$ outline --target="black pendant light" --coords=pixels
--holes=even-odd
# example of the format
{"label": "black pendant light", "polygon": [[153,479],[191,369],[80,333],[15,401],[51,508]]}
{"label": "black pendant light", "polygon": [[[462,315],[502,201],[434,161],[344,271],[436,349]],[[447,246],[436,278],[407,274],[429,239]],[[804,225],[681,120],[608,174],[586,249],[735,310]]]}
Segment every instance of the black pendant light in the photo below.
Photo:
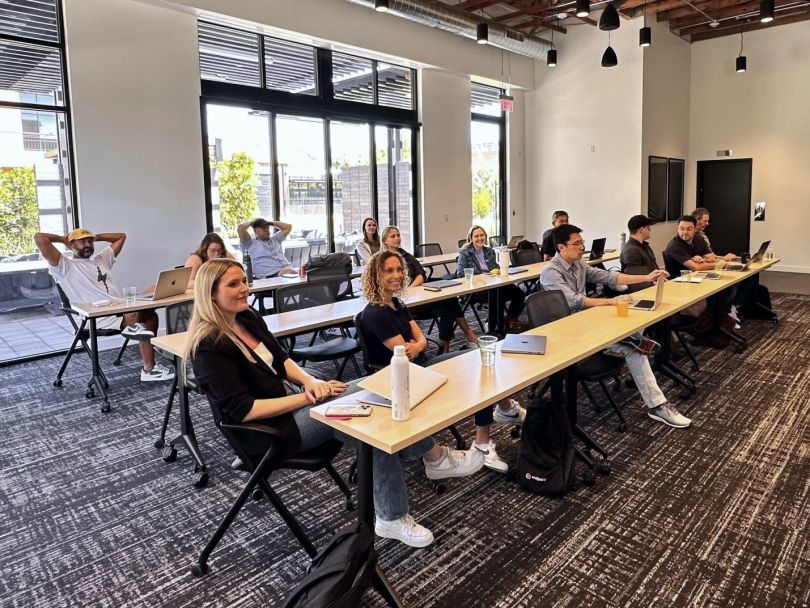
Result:
{"label": "black pendant light", "polygon": [[488,24],[483,22],[478,24],[476,29],[477,35],[477,43],[482,45],[486,45],[489,41],[488,36]]}
{"label": "black pendant light", "polygon": [[741,42],[740,52],[736,60],[736,72],[741,73],[746,72],[747,68],[747,60],[743,54],[743,33],[742,26],[740,30]]}
{"label": "black pendant light", "polygon": [[761,0],[760,5],[760,21],[763,23],[768,23],[774,20],[774,0]]}
{"label": "black pendant light", "polygon": [[388,0],[375,0],[375,10],[378,12],[387,12],[389,9],[389,4]]}
{"label": "black pendant light", "polygon": [[643,27],[639,31],[639,47],[647,47],[651,46],[651,28],[646,25],[646,0],[643,7]]}
{"label": "black pendant light", "polygon": [[618,12],[612,2],[605,7],[600,18],[598,28],[603,31],[610,31],[618,29],[620,26],[620,21]]}
{"label": "black pendant light", "polygon": [[590,13],[590,0],[576,0],[576,13],[575,13],[577,17],[587,17]]}
{"label": "black pendant light", "polygon": [[617,55],[610,45],[610,33],[609,36],[609,44],[603,54],[601,61],[601,67],[616,67],[618,63]]}
{"label": "black pendant light", "polygon": [[551,33],[551,48],[547,52],[547,67],[557,67],[557,51],[554,47],[553,36],[554,38],[554,31],[552,28]]}

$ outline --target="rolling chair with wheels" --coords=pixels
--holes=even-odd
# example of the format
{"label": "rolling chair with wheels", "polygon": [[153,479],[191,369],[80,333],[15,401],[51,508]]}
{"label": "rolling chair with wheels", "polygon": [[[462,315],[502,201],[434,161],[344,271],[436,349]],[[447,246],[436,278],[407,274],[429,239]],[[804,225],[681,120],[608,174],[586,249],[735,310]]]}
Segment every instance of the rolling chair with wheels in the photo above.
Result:
{"label": "rolling chair with wheels", "polygon": [[[61,287],[57,283],[56,288],[62,304],[60,309],[70,322],[75,332],[74,338],[58,371],[56,378],[53,382],[53,387],[62,387],[62,378],[69,362],[80,341],[85,351],[91,357],[88,343],[89,337],[88,320],[83,317],[79,325],[76,321],[77,314],[71,307],[70,301]],[[116,366],[120,365],[123,354],[130,340],[124,336],[124,341],[118,352],[117,357],[112,363]],[[97,336],[112,336],[121,335],[121,329],[98,329]],[[94,397],[93,379],[91,378],[87,385],[85,396],[89,399]],[[104,384],[104,388],[108,388],[108,382],[102,370],[100,371]]]}
{"label": "rolling chair with wheels", "polygon": [[[279,470],[318,471],[325,469],[338,486],[345,498],[347,511],[354,508],[350,490],[331,464],[343,445],[335,438],[311,450],[290,455],[284,453],[282,435],[278,429],[268,423],[234,423],[222,421],[219,410],[211,403],[212,410],[216,424],[243,464],[244,469],[250,473],[249,479],[192,566],[191,572],[196,578],[208,573],[208,559],[248,499],[258,487],[282,518],[287,526],[310,557],[316,555],[317,551],[303,529],[272,487],[269,480],[271,474]],[[266,447],[263,455],[258,455],[254,448],[263,443]]]}
{"label": "rolling chair with wheels", "polygon": [[[416,245],[414,252],[415,257],[420,258],[431,256],[442,255],[443,251],[441,245],[438,243],[426,243],[424,244]],[[444,266],[445,274],[441,279],[452,279],[456,275],[450,273],[448,265],[446,263],[441,265]],[[427,280],[432,280],[433,272],[434,267],[427,268],[428,275]]]}
{"label": "rolling chair with wheels", "polygon": [[499,235],[494,235],[489,238],[489,243],[490,247],[502,247],[507,245],[506,237]]}
{"label": "rolling chair with wheels", "polygon": [[[619,421],[617,428],[618,432],[624,432],[626,428],[626,422],[624,416],[607,387],[606,380],[615,379],[617,388],[621,386],[618,378],[624,365],[624,358],[614,356],[599,352],[576,364],[578,380],[589,399],[599,412],[599,406],[586,383],[598,383]],[[530,295],[526,300],[526,307],[530,324],[536,328],[569,315],[569,308],[565,297],[561,291],[556,290],[538,292]],[[543,396],[551,383],[547,382],[538,396]],[[532,393],[536,393],[536,385],[532,389]]]}

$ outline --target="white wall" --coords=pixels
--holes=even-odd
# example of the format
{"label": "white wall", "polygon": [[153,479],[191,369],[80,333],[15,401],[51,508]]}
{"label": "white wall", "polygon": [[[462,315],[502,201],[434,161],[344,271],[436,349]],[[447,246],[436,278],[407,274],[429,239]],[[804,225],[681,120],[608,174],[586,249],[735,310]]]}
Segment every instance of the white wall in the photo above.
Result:
{"label": "white wall", "polygon": [[525,152],[526,140],[526,94],[522,91],[512,91],[514,102],[513,112],[507,114],[507,165],[508,187],[507,202],[508,206],[506,222],[507,231],[506,238],[519,234],[525,234],[526,228],[526,156]]}
{"label": "white wall", "polygon": [[[753,158],[752,203],[762,200],[767,202],[766,222],[751,222],[751,248],[768,239],[773,240],[772,248],[781,261],[776,270],[810,273],[810,170],[810,119],[807,112],[810,92],[810,21],[745,33],[744,48],[749,70],[741,75],[734,72],[734,61],[739,52],[740,37],[732,36],[692,44],[691,71],[690,147],[689,164],[693,169],[699,160],[714,160],[718,149],[732,149],[735,158]],[[694,204],[696,178],[694,171],[688,171],[686,188],[688,207]]]}
{"label": "white wall", "polygon": [[584,25],[570,28],[559,44],[559,67],[549,70],[542,61],[537,63],[537,89],[526,94],[526,235],[536,241],[550,225],[552,211],[565,208],[571,215],[571,221],[585,230],[585,240],[605,235],[608,247],[618,247],[620,233],[626,230],[626,219],[640,210],[642,99],[642,52],[637,45],[637,26],[623,19],[620,29],[611,33],[611,41],[619,61],[618,67],[610,69],[600,67],[602,53],[607,46],[608,36],[596,28]]}
{"label": "white wall", "polygon": [[154,282],[158,271],[182,263],[206,231],[199,101],[200,90],[195,17],[189,13],[132,2],[101,0],[65,0],[65,18],[79,204],[82,225],[96,231],[125,231],[129,238],[116,269],[117,283],[143,286]]}
{"label": "white wall", "polygon": [[[690,69],[691,45],[670,32],[667,24],[651,20],[647,23],[652,29],[652,46],[644,49],[643,78],[642,140],[641,173],[641,205],[638,212],[646,214],[648,209],[648,160],[650,155],[682,159],[686,160],[689,152],[690,92]],[[676,231],[677,221],[653,225],[650,244],[658,259],[659,264],[663,264],[661,253]],[[690,197],[685,194],[684,201],[687,213],[694,207],[689,203]],[[687,173],[693,168],[686,166]]]}
{"label": "white wall", "polygon": [[423,127],[421,133],[421,211],[424,242],[439,242],[445,252],[457,250],[458,239],[465,237],[472,220],[471,198],[472,194],[470,126],[470,81],[468,77],[438,70],[426,69],[421,72],[420,100],[421,120]]}

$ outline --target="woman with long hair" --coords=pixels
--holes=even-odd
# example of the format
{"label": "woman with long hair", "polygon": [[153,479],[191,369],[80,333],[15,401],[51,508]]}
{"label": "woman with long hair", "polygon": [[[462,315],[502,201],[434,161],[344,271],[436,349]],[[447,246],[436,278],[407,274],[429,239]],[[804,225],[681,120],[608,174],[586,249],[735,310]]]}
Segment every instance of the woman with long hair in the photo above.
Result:
{"label": "woman with long hair", "polygon": [[192,285],[200,266],[210,259],[225,258],[234,260],[235,258],[227,249],[223,239],[216,233],[211,232],[205,235],[202,240],[199,247],[189,255],[183,266],[192,268],[189,285]]}
{"label": "woman with long hair", "polygon": [[362,227],[362,232],[363,236],[362,240],[357,243],[356,250],[362,264],[366,264],[372,256],[380,250],[381,246],[380,237],[378,233],[378,226],[377,222],[374,218],[368,217],[363,220]]}
{"label": "woman with long hair", "polygon": [[[470,347],[477,348],[477,337],[468,324],[457,298],[452,298],[417,307],[413,310],[426,315],[438,318],[439,341],[442,347],[443,354],[449,352],[450,344],[454,334],[454,325],[458,324],[466,338]],[[403,260],[407,268],[411,287],[421,286],[426,280],[426,272],[418,260],[411,254],[401,248],[401,237],[399,229],[395,226],[388,226],[381,232],[381,250],[397,252]]]}
{"label": "woman with long hair", "polygon": [[[249,292],[244,271],[239,263],[225,259],[213,259],[202,265],[195,280],[195,307],[189,330],[188,358],[192,359],[196,380],[224,421],[243,422],[265,419],[282,433],[285,454],[291,455],[314,448],[333,437],[332,429],[310,417],[309,410],[313,405],[344,393],[348,385],[335,380],[325,381],[314,378],[287,356],[259,315],[249,308],[247,300]],[[409,513],[408,500],[401,460],[421,457],[436,479],[469,474],[480,461],[471,458],[468,463],[448,449],[436,445],[429,437],[393,455],[373,450],[374,505],[376,516],[376,532],[379,536],[396,539],[416,548],[432,544],[433,533],[415,522]],[[300,393],[288,393],[284,381],[304,388]],[[259,455],[267,448],[257,445],[252,451]]]}
{"label": "woman with long hair", "polygon": [[[397,252],[388,249],[373,256],[363,273],[362,282],[364,297],[368,303],[361,314],[362,326],[357,329],[363,332],[371,362],[383,365],[388,364],[395,346],[404,345],[409,359],[418,364],[428,364],[428,359],[424,352],[427,346],[427,340],[419,327],[412,318],[407,308],[400,300],[400,296],[409,283],[407,266]],[[525,411],[514,399],[504,399],[495,407],[489,406],[475,414],[476,439],[470,452],[484,457],[484,465],[498,472],[507,473],[508,464],[499,458],[489,432],[493,420],[511,424],[521,424],[525,416]],[[426,469],[430,478],[430,469],[426,462]]]}

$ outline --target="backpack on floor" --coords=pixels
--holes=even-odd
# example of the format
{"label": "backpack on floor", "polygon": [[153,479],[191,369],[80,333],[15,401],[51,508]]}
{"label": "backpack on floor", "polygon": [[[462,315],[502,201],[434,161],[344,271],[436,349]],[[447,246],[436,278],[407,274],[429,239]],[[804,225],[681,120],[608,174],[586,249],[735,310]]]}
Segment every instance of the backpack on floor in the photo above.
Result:
{"label": "backpack on floor", "polygon": [[377,561],[377,554],[374,548],[374,537],[368,525],[364,523],[356,523],[339,531],[326,546],[314,558],[303,579],[290,593],[283,604],[283,608],[354,608],[360,604],[363,593],[370,585]]}
{"label": "backpack on floor", "polygon": [[575,475],[574,461],[575,457],[574,441],[565,405],[559,401],[546,399],[538,399],[529,404],[522,428],[520,444],[514,473],[519,484],[525,489],[534,493],[549,495],[562,494],[573,486]]}
{"label": "backpack on floor", "polygon": [[758,283],[752,290],[746,302],[740,311],[745,318],[773,320],[778,317],[773,311],[771,303],[770,293],[767,287]]}

